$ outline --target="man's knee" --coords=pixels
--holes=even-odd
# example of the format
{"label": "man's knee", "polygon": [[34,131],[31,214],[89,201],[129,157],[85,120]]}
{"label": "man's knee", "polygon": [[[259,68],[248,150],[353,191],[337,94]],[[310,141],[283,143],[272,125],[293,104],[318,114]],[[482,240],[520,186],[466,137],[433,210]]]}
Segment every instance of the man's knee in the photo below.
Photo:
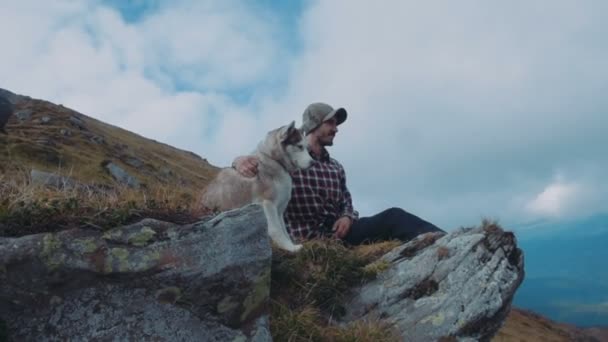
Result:
{"label": "man's knee", "polygon": [[384,215],[385,215],[392,218],[401,217],[409,214],[404,210],[400,208],[396,207],[392,207],[392,208],[387,209],[384,211]]}

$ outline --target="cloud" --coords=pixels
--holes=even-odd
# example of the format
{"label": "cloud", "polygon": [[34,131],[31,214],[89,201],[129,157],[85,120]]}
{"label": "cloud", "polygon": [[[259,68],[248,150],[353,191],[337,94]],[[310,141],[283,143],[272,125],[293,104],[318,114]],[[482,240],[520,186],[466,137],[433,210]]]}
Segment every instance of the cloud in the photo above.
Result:
{"label": "cloud", "polygon": [[[269,75],[283,63],[284,49],[272,39],[281,35],[277,24],[267,12],[251,12],[243,1],[178,1],[153,5],[134,21],[127,21],[116,9],[98,1],[60,1],[42,5],[33,0],[17,3],[7,3],[0,14],[0,39],[3,43],[3,62],[0,69],[1,86],[13,91],[63,104],[86,114],[146,136],[178,146],[218,160],[218,156],[243,151],[242,146],[231,148],[233,142],[241,139],[256,126],[255,119],[242,96],[272,84],[277,78]],[[250,124],[240,132],[227,132],[224,122]],[[18,38],[12,32],[20,32]]]}
{"label": "cloud", "polygon": [[[322,100],[347,107],[350,114],[337,139],[334,154],[346,164],[355,198],[364,197],[370,214],[389,204],[401,206],[446,227],[477,222],[481,216],[491,216],[509,222],[530,217],[524,198],[551,181],[556,169],[574,168],[581,163],[592,164],[597,171],[608,166],[601,149],[608,142],[602,127],[608,127],[607,102],[601,94],[605,86],[608,51],[597,39],[607,31],[596,11],[606,6],[594,1],[575,7],[566,2],[515,2],[503,5],[475,1],[418,3],[401,1],[378,4],[333,1],[315,3],[303,17],[301,30],[307,47],[292,72],[287,101],[303,109],[303,99]],[[605,201],[592,202],[594,210],[606,210]]]}
{"label": "cloud", "polygon": [[548,186],[527,205],[527,209],[536,214],[552,216],[561,216],[568,205],[575,201],[577,196],[580,196],[581,188],[576,184],[565,184],[561,182],[556,182]]}
{"label": "cloud", "polygon": [[299,124],[303,109],[309,102],[324,101],[347,109],[350,117],[340,128],[332,154],[345,165],[356,207],[366,216],[391,206],[400,206],[445,228],[478,223],[482,217],[496,218],[507,224],[552,215],[580,215],[608,210],[608,186],[604,185],[608,160],[605,156],[608,101],[604,93],[608,85],[608,46],[602,42],[608,31],[603,15],[608,9],[608,2],[590,0],[573,3],[567,0],[499,3],[470,0],[457,2],[369,1],[314,1],[295,6],[301,13],[281,19],[285,9],[239,1],[196,1],[156,2],[139,15],[126,15],[104,1],[56,1],[42,4],[34,1],[6,2],[0,15],[0,39],[3,43],[0,71],[1,86],[16,92],[57,102],[108,122],[197,153],[218,165],[227,165],[235,155],[250,152],[267,131],[296,119]]}

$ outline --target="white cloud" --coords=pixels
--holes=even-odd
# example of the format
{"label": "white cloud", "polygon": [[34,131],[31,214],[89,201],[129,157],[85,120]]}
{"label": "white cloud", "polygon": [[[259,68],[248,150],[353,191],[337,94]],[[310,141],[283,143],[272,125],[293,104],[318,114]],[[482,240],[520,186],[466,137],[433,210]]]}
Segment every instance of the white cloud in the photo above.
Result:
{"label": "white cloud", "polygon": [[[177,1],[150,12],[138,22],[126,23],[117,11],[94,1],[60,1],[44,5],[34,1],[4,4],[0,17],[0,40],[4,45],[0,72],[1,86],[15,92],[60,103],[92,116],[143,135],[179,146],[219,160],[218,156],[237,151],[245,152],[241,146],[234,146],[257,126],[249,108],[231,100],[232,93],[276,81],[269,74],[283,63],[279,58],[284,49],[272,39],[279,28],[268,14],[248,12],[244,2]],[[213,135],[222,142],[219,148],[202,135],[212,128],[220,130]],[[242,131],[228,130],[221,123],[225,120],[243,127]]]}
{"label": "white cloud", "polygon": [[[0,41],[4,42],[0,66],[1,88],[53,101],[152,138],[196,152],[217,165],[227,165],[234,155],[249,152],[268,130],[300,118],[305,105],[319,100],[347,108],[349,115],[331,151],[346,167],[356,206],[367,216],[390,206],[401,206],[446,228],[477,223],[482,216],[513,222],[553,214],[574,215],[608,210],[608,186],[603,185],[608,162],[605,154],[608,101],[604,93],[608,83],[608,46],[602,42],[608,31],[603,14],[608,10],[607,1],[514,1],[502,3],[469,0],[420,2],[396,0],[377,3],[351,0],[310,2],[296,25],[299,55],[291,55],[281,37],[287,31],[270,11],[259,11],[244,1],[183,1],[165,3],[135,22],[125,22],[117,11],[94,1],[4,2],[0,14]],[[554,179],[555,169],[565,174],[560,183]]]}
{"label": "white cloud", "polygon": [[571,206],[577,201],[577,197],[581,195],[581,188],[576,184],[568,184],[560,182],[556,182],[548,186],[531,201],[526,207],[530,211],[535,214],[557,217],[564,215],[569,206]]}

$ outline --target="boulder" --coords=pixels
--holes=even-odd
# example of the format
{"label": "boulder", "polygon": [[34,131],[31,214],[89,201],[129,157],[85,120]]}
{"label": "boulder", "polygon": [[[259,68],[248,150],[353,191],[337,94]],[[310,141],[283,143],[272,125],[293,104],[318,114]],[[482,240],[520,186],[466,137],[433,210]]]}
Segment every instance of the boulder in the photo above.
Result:
{"label": "boulder", "polygon": [[270,282],[271,251],[264,214],[259,206],[251,205],[190,225],[180,226],[150,219],[108,231],[70,230],[57,233],[32,235],[19,238],[0,238],[0,324],[5,324],[9,339],[17,341],[97,340],[118,341],[132,340],[163,341],[271,341],[267,311]]}
{"label": "boulder", "polygon": [[21,122],[27,121],[31,119],[33,112],[32,110],[28,109],[22,109],[24,110],[20,110],[15,113],[15,117]]}
{"label": "boulder", "polygon": [[107,162],[104,166],[109,173],[116,181],[129,187],[136,188],[140,188],[140,182],[134,177],[129,174],[123,169],[119,166],[111,162]]}
{"label": "boulder", "polygon": [[70,115],[69,121],[71,124],[81,130],[87,131],[88,129],[84,121],[78,117],[74,115],[72,115],[71,117]]}
{"label": "boulder", "polygon": [[72,188],[77,187],[78,183],[72,179],[68,177],[61,176],[56,174],[32,169],[30,173],[30,178],[32,183],[34,184],[53,187],[60,189],[65,188]]}
{"label": "boulder", "polygon": [[512,233],[504,231],[494,224],[486,224],[482,227],[474,229],[461,229],[446,235],[435,233],[422,235],[385,255],[381,260],[390,266],[378,278],[357,290],[347,306],[345,321],[382,319],[394,326],[406,341],[433,341],[437,340],[488,341],[500,328],[510,310],[513,297],[524,276],[523,253],[516,245],[516,239]]}

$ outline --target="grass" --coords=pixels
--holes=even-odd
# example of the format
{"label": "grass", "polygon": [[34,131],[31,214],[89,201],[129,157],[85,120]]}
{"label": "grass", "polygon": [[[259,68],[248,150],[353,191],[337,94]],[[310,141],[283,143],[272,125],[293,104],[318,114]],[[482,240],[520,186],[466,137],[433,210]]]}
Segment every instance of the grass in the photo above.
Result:
{"label": "grass", "polygon": [[398,341],[397,334],[385,323],[380,321],[366,322],[362,321],[342,326],[336,322],[345,314],[345,301],[353,288],[375,278],[377,274],[389,266],[385,263],[377,261],[378,257],[400,244],[394,241],[348,248],[338,241],[328,239],[307,242],[302,250],[296,254],[289,254],[276,249],[273,253],[271,296],[271,333],[276,341]]}
{"label": "grass", "polygon": [[189,188],[182,189],[160,185],[153,188],[138,190],[125,187],[106,188],[102,187],[77,187],[61,189],[32,184],[24,173],[21,177],[8,179],[0,174],[0,236],[16,237],[31,234],[56,231],[73,228],[88,228],[104,230],[121,225],[133,223],[145,217],[158,219],[181,224],[191,223],[207,213],[197,201],[197,193]]}

